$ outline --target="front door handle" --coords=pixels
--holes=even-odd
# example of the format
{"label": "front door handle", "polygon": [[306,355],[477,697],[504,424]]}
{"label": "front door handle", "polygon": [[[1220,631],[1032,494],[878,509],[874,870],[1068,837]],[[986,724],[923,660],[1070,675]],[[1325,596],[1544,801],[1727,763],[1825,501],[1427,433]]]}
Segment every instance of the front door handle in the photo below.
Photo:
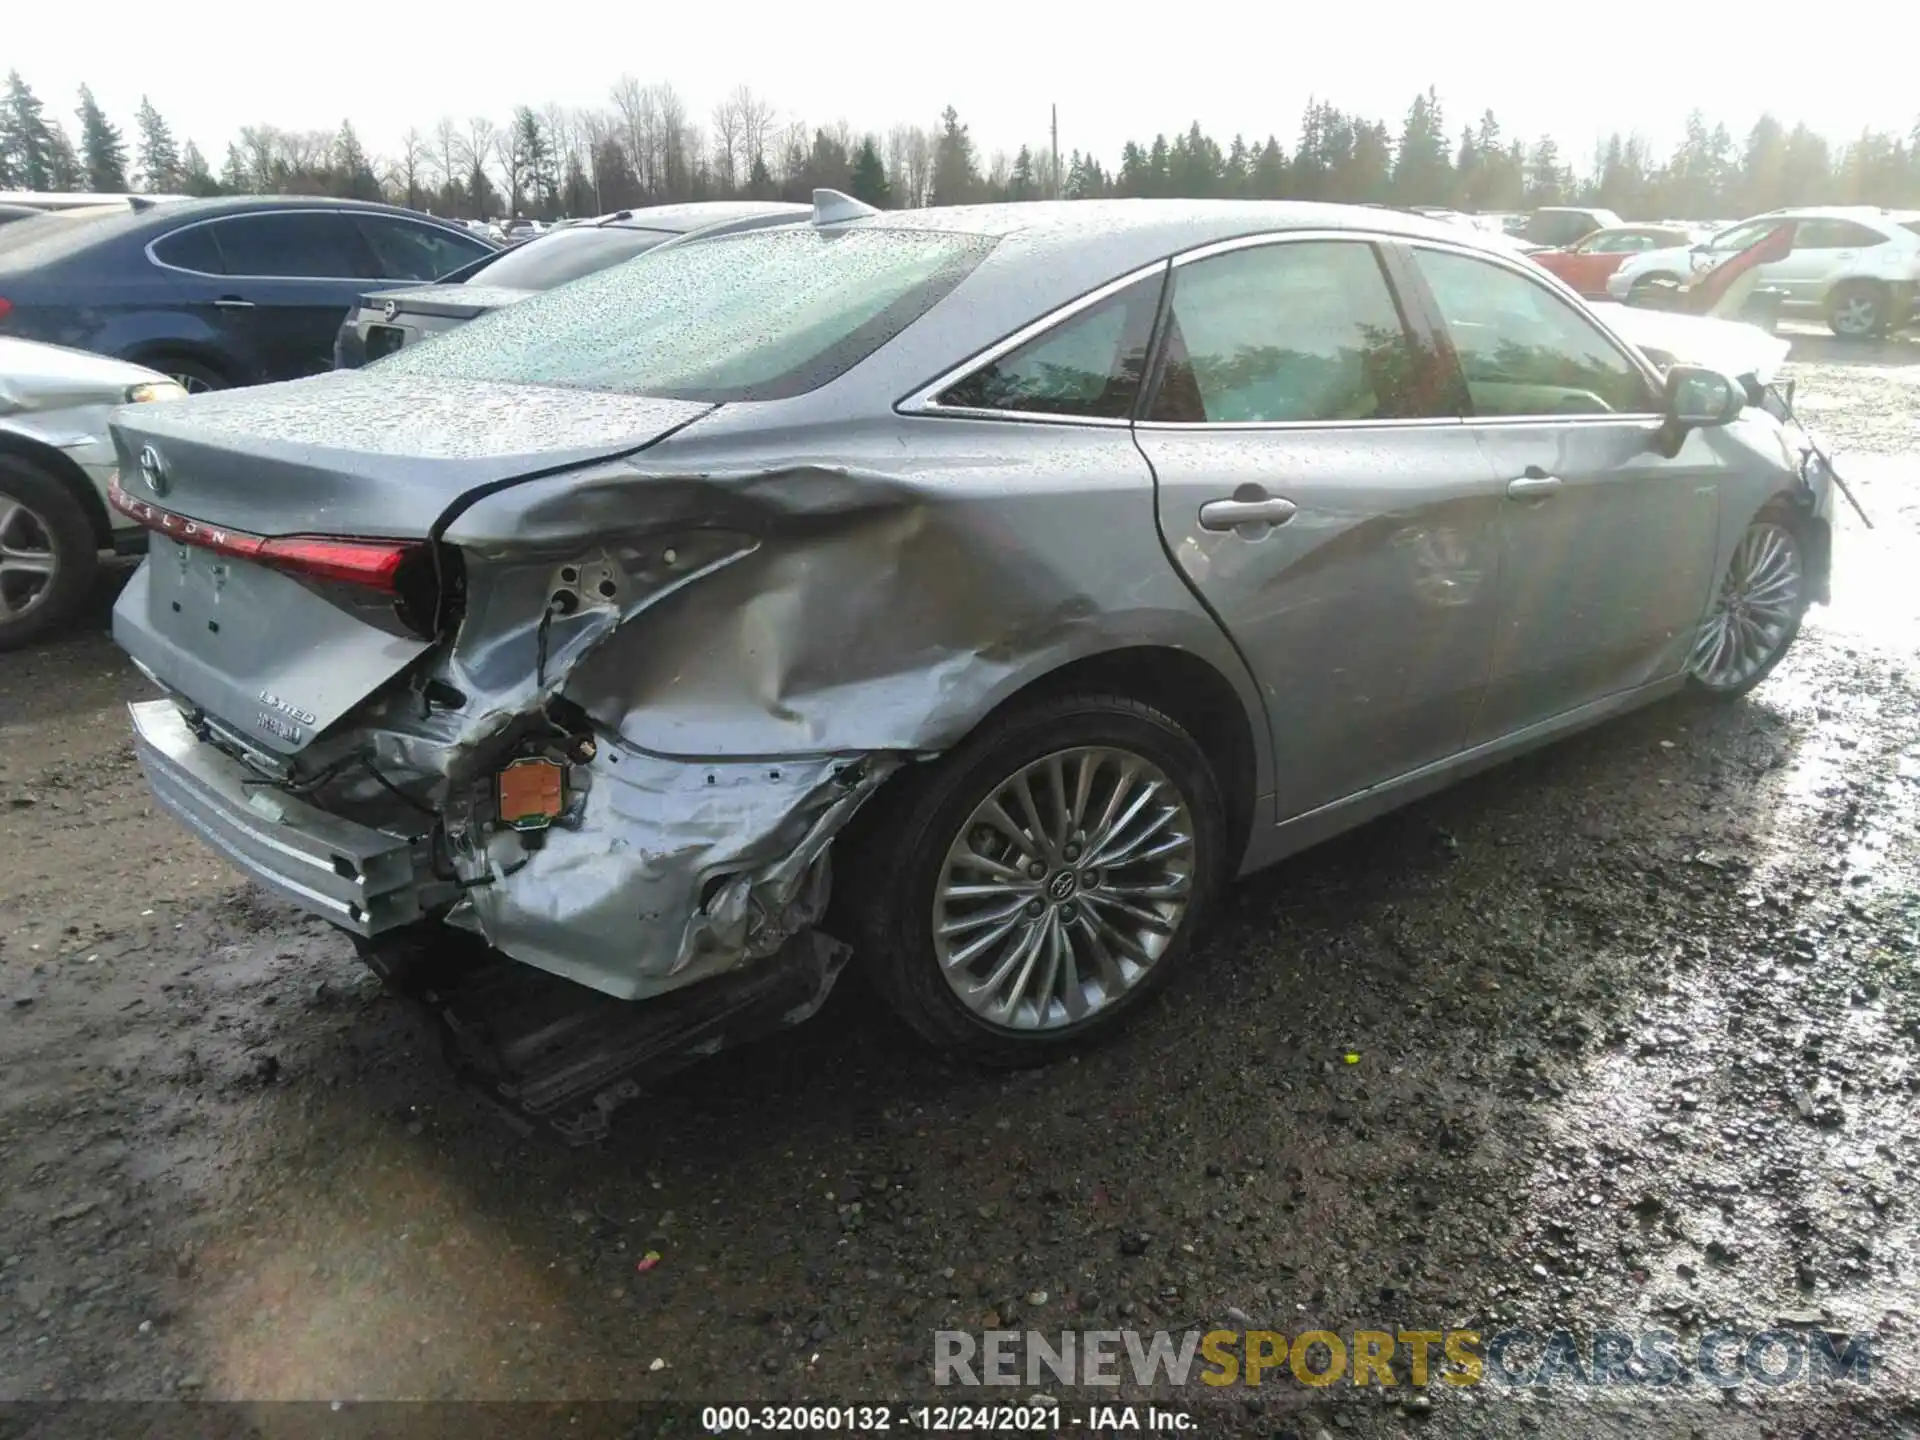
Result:
{"label": "front door handle", "polygon": [[213,303],[216,308],[237,310],[255,308],[254,303],[241,297],[228,295],[216,298]]}
{"label": "front door handle", "polygon": [[1544,499],[1559,492],[1564,486],[1560,478],[1547,473],[1537,467],[1528,467],[1523,476],[1512,480],[1507,487],[1508,496],[1517,499]]}
{"label": "front door handle", "polygon": [[1276,526],[1284,524],[1294,516],[1298,506],[1285,498],[1267,496],[1262,492],[1256,497],[1237,494],[1235,498],[1213,500],[1202,504],[1199,510],[1200,525],[1206,530],[1221,532],[1234,530],[1242,526]]}

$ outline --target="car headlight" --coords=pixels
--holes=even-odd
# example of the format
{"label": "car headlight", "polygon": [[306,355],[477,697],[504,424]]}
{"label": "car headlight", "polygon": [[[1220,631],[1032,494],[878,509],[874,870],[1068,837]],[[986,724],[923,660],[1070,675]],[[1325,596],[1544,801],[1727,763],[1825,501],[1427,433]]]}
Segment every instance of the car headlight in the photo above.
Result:
{"label": "car headlight", "polygon": [[146,403],[184,399],[187,395],[185,388],[170,379],[132,385],[125,394],[126,403]]}

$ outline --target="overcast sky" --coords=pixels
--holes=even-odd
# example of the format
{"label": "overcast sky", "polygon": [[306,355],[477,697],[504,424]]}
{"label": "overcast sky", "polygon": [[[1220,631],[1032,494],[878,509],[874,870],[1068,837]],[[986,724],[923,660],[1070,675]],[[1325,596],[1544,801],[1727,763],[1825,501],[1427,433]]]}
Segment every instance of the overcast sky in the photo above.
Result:
{"label": "overcast sky", "polygon": [[[931,125],[950,102],[971,127],[981,155],[1045,139],[1050,103],[1059,105],[1061,150],[1090,149],[1111,167],[1124,140],[1199,123],[1216,137],[1276,135],[1290,152],[1310,94],[1399,127],[1414,91],[1436,84],[1451,133],[1490,106],[1509,136],[1554,133],[1569,161],[1585,169],[1597,135],[1636,128],[1664,153],[1695,105],[1740,136],[1764,108],[1844,141],[1868,125],[1906,133],[1920,115],[1912,42],[1894,43],[1893,10],[1844,1],[1821,10],[1817,33],[1846,33],[1848,11],[1890,43],[1846,44],[1843,63],[1795,64],[1780,22],[1805,35],[1806,10],[1772,1],[1720,7],[1599,7],[1487,0],[1467,6],[1396,0],[1318,6],[1295,3],[1155,5],[793,3],[601,0],[485,0],[470,4],[200,0],[184,8],[113,0],[7,0],[0,66],[16,67],[74,134],[75,91],[84,80],[127,136],[142,93],[218,167],[227,141],[246,123],[329,130],[351,117],[370,149],[388,154],[409,125],[428,133],[440,115],[505,117],[516,103],[601,105],[619,74],[673,83],[703,126],[716,101],[745,82],[788,118],[882,131],[900,120]],[[1710,43],[1660,39],[1659,31],[1713,29]]]}

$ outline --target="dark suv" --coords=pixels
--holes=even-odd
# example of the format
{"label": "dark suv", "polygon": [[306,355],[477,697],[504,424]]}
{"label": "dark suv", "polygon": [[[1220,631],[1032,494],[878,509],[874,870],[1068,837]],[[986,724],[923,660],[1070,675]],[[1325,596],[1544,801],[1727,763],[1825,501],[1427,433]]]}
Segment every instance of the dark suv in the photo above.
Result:
{"label": "dark suv", "polygon": [[17,221],[0,229],[0,333],[112,355],[160,370],[195,391],[294,378],[331,369],[335,333],[370,281],[428,283],[497,250],[491,241],[451,224],[396,207],[324,198],[287,196],[178,201],[82,220],[52,216]]}

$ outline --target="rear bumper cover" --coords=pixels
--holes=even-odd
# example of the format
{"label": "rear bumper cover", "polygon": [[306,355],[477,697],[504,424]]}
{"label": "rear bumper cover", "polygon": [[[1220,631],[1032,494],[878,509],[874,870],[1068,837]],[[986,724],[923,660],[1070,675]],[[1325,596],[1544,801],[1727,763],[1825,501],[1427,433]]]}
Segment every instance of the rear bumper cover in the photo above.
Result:
{"label": "rear bumper cover", "polygon": [[432,883],[430,838],[390,834],[324,812],[289,794],[264,786],[248,768],[197,737],[173,702],[161,700],[130,704],[137,756],[159,804],[270,892],[353,933],[370,938],[421,918],[421,890]]}

